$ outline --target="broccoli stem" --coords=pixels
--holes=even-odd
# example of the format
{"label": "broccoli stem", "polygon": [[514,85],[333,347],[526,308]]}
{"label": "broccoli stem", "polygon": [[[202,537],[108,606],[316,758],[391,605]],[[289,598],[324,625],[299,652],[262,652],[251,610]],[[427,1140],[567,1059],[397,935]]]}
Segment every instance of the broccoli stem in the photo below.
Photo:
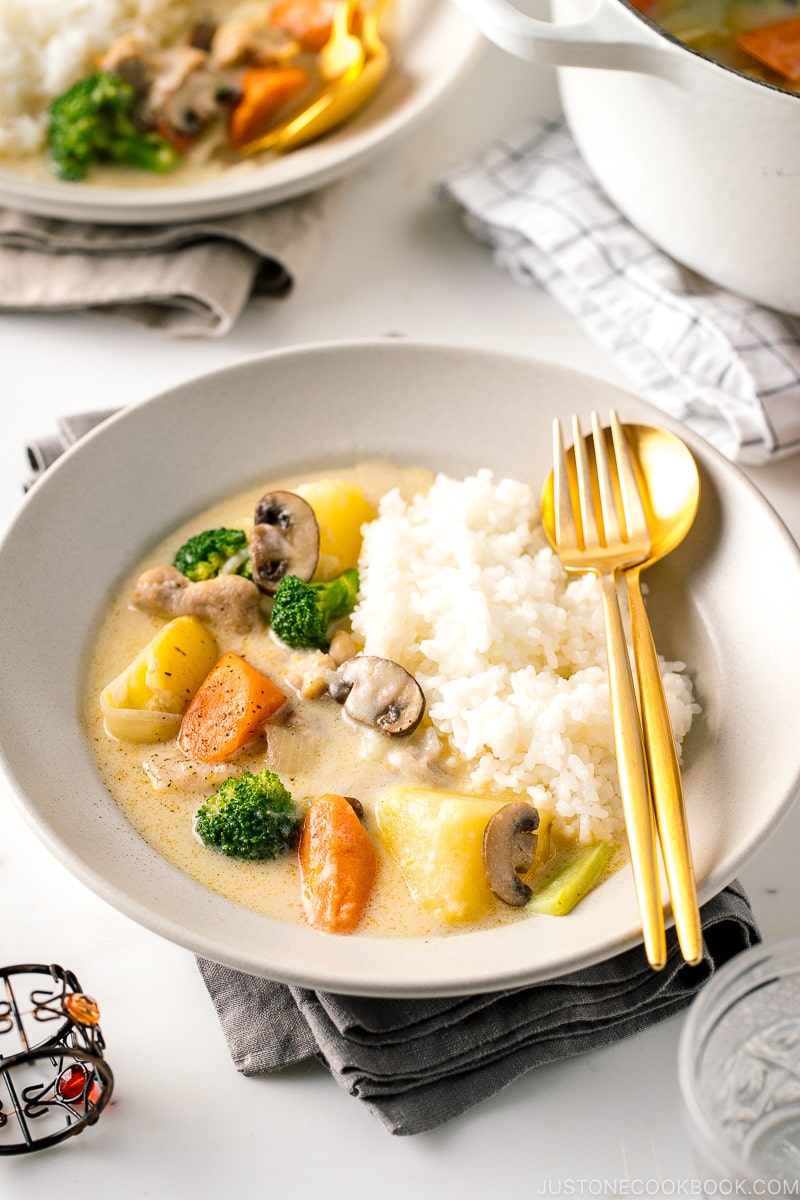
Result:
{"label": "broccoli stem", "polygon": [[357,569],[349,568],[336,578],[328,583],[316,585],[311,585],[315,590],[322,623],[326,629],[335,620],[351,611],[357,597],[359,585],[359,577]]}
{"label": "broccoli stem", "polygon": [[105,155],[115,161],[155,173],[164,174],[170,171],[178,161],[179,155],[173,146],[164,138],[157,136],[151,139],[144,135],[108,139],[103,148]]}
{"label": "broccoli stem", "polygon": [[527,906],[529,910],[541,914],[558,916],[568,914],[596,884],[610,861],[614,852],[613,843],[597,842],[573,851],[568,858],[532,897]]}

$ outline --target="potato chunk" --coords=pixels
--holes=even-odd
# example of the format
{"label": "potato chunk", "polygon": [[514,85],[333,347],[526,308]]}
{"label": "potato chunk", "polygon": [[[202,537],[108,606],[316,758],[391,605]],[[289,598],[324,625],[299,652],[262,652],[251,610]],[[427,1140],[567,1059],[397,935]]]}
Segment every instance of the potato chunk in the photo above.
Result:
{"label": "potato chunk", "polygon": [[100,702],[107,730],[113,736],[137,742],[164,741],[176,735],[183,713],[220,654],[216,640],[204,624],[195,617],[183,616],[170,621],[158,632],[129,665],[101,693]]}
{"label": "potato chunk", "polygon": [[333,578],[345,570],[357,566],[362,542],[361,528],[364,524],[374,519],[376,514],[358,484],[336,479],[322,479],[298,486],[295,490],[313,509],[320,531],[319,563],[314,579],[325,580]]}
{"label": "potato chunk", "polygon": [[491,800],[455,793],[396,786],[383,793],[375,806],[379,833],[388,852],[397,862],[414,901],[443,920],[452,923],[478,920],[496,907],[497,903],[486,882],[482,851],[484,830],[490,818],[508,800]]}

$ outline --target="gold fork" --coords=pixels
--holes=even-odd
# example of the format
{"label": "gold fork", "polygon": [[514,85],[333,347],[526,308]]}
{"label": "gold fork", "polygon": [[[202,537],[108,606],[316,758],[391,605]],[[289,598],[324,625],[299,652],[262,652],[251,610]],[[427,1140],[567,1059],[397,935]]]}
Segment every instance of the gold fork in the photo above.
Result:
{"label": "gold fork", "polygon": [[[631,535],[627,521],[619,522],[606,436],[596,413],[592,414],[592,450],[590,454],[576,415],[572,418],[573,446],[571,456],[566,454],[560,423],[554,422],[553,524],[555,547],[567,572],[592,572],[600,582],[605,625],[615,750],[635,887],[642,921],[643,939],[648,961],[654,969],[662,969],[666,961],[666,939],[658,873],[656,833],[640,722],[617,591],[617,575],[623,570],[645,560],[651,551],[647,526]],[[616,475],[635,479],[625,439],[618,425],[611,438]]]}

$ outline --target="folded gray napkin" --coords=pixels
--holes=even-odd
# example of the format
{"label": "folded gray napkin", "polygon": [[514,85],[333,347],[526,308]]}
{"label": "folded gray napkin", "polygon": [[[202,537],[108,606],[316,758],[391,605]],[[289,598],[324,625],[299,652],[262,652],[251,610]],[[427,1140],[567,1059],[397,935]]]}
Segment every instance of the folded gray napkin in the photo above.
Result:
{"label": "folded gray napkin", "polygon": [[[463,997],[412,1000],[355,997],[315,991],[245,974],[202,958],[196,959],[238,1071],[249,1076],[271,1073],[310,1058],[321,1062],[339,1086],[358,1099],[394,1134],[409,1135],[433,1129],[469,1109],[528,1071],[618,1041],[684,1009],[721,964],[762,939],[746,895],[735,881],[701,908],[705,958],[696,968],[684,964],[673,930],[668,930],[668,962],[663,972],[653,973],[640,946],[589,968],[531,986]],[[63,417],[55,434],[30,443],[26,451],[35,480],[64,450],[110,414],[110,410]]]}
{"label": "folded gray napkin", "polygon": [[730,459],[755,465],[800,451],[800,319],[772,311],[709,283],[665,255],[619,213],[591,175],[564,123],[540,120],[492,143],[478,161],[464,165],[442,181],[441,194],[458,205],[469,228],[494,249],[496,261],[521,282],[541,284],[616,361],[649,401],[697,431]]}
{"label": "folded gray napkin", "polygon": [[118,409],[106,409],[68,415],[58,420],[56,430],[50,434],[44,434],[30,442],[26,447],[26,451],[30,473],[25,489],[26,491],[61,454],[97,425],[115,413]]}
{"label": "folded gray napkin", "polygon": [[38,217],[11,210],[0,210],[0,311],[48,312],[86,310],[169,336],[220,336],[229,332],[251,295],[283,296],[307,273],[322,243],[340,185],[289,202],[228,217],[166,225],[94,225]]}
{"label": "folded gray napkin", "polygon": [[365,998],[317,992],[247,975],[204,959],[197,961],[237,1069],[247,1076],[269,1073],[313,1057],[326,1067],[338,1085],[365,1105],[394,1135],[409,1135],[431,1130],[492,1095],[519,1076],[538,1067],[593,1050],[636,1033],[684,1009],[719,966],[761,939],[745,892],[736,881],[703,906],[704,960],[694,968],[683,963],[673,931],[668,932],[668,964],[662,972],[653,973],[639,947],[597,965],[529,987],[462,997],[413,1000]]}

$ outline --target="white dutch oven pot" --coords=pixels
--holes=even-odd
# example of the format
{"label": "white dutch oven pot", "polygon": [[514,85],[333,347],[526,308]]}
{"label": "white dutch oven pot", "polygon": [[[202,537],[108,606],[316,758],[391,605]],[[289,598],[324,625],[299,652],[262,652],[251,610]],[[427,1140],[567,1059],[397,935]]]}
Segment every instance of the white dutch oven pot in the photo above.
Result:
{"label": "white dutch oven pot", "polygon": [[800,94],[787,93],[715,63],[679,43],[622,0],[551,0],[555,24],[538,20],[515,9],[507,0],[454,0],[492,42],[518,57],[558,66],[560,94],[568,124],[589,167],[610,198],[639,229],[680,262],[721,285],[783,311],[800,315]]}

